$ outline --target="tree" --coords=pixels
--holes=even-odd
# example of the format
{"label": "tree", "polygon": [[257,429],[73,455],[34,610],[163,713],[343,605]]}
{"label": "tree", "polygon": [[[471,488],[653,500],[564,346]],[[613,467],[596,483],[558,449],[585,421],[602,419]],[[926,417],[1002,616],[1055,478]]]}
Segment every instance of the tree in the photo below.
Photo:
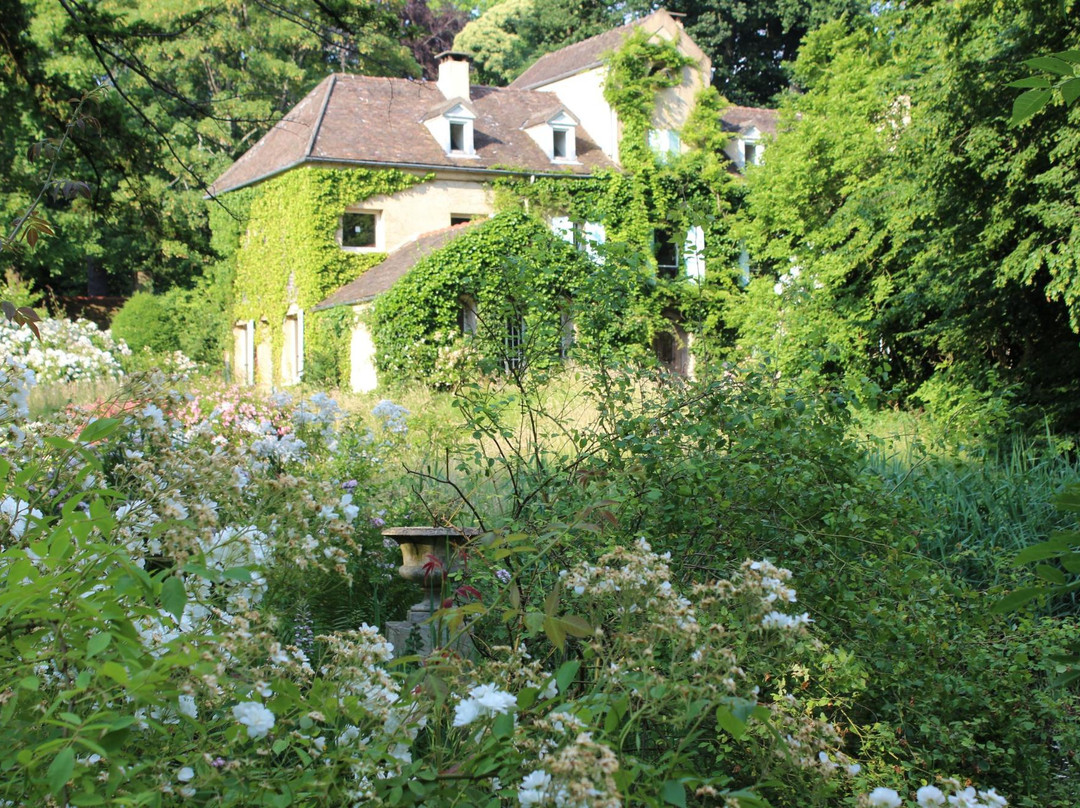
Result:
{"label": "tree", "polygon": [[594,0],[503,0],[491,6],[463,29],[455,41],[455,49],[472,54],[480,81],[501,85],[508,83],[542,55],[603,32],[616,24],[617,16],[608,4]]}
{"label": "tree", "polygon": [[790,82],[784,64],[795,60],[801,41],[810,30],[832,20],[857,17],[869,13],[872,4],[863,0],[671,0],[665,3],[636,1],[628,5],[636,12],[645,13],[659,7],[685,15],[684,24],[689,35],[712,59],[715,72],[713,82],[723,96],[733,103],[755,106],[770,106]]}
{"label": "tree", "polygon": [[1076,112],[1057,108],[1020,130],[1009,127],[1000,92],[1021,59],[1035,48],[1076,41],[1077,22],[1062,11],[1033,1],[1001,6],[987,0],[920,6],[879,16],[849,34],[839,22],[810,34],[795,66],[795,77],[807,92],[785,99],[782,130],[762,170],[751,174],[746,232],[767,272],[732,313],[748,345],[769,345],[791,372],[806,368],[887,385],[895,397],[954,412],[961,403],[979,414],[972,422],[987,426],[991,410],[1002,420],[1019,414],[1009,401],[1076,422],[1075,379],[1080,367],[1075,331],[1080,319],[1076,188],[1080,186]]}
{"label": "tree", "polygon": [[301,98],[331,68],[415,76],[420,71],[408,51],[396,41],[400,32],[394,12],[380,4],[321,0],[253,3],[171,0],[89,4],[60,0],[0,0],[0,71],[5,77],[0,97],[6,111],[0,126],[0,176],[4,179],[0,207],[10,219],[18,215],[41,182],[36,169],[23,157],[27,144],[62,131],[67,101],[102,82],[113,89],[94,111],[104,134],[99,138],[76,132],[61,169],[67,175],[85,180],[93,191],[87,199],[49,201],[44,212],[59,236],[16,258],[13,267],[40,287],[50,286],[59,293],[126,292],[136,284],[189,285],[214,261],[206,223],[205,185]]}

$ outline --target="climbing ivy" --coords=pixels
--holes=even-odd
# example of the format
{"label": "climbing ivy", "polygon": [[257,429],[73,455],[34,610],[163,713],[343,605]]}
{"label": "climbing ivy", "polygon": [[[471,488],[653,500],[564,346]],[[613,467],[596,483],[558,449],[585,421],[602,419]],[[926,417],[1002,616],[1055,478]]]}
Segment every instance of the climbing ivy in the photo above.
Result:
{"label": "climbing ivy", "polygon": [[[562,349],[564,314],[576,323],[575,351],[586,351],[620,338],[590,313],[598,290],[610,302],[619,297],[619,280],[552,233],[544,220],[520,211],[509,211],[472,226],[438,251],[424,258],[386,293],[375,299],[373,329],[378,370],[389,378],[421,378],[448,387],[479,366],[490,373],[518,363],[517,345],[506,345],[510,324],[524,323],[520,360],[531,368],[546,367],[559,358]],[[467,300],[475,307],[475,334],[463,334],[462,311]]]}
{"label": "climbing ivy", "polygon": [[[229,194],[225,202],[241,214],[235,219],[217,214],[215,237],[224,249],[235,243],[233,275],[233,319],[265,321],[271,335],[275,371],[281,350],[283,321],[291,304],[307,311],[331,293],[385,258],[385,253],[355,253],[342,250],[336,238],[341,214],[350,205],[378,195],[393,194],[425,180],[396,170],[338,169],[300,167],[248,189]],[[332,322],[322,323],[331,314],[315,312],[306,323],[307,341],[322,356],[347,355],[348,328],[342,328],[339,315],[332,315]],[[325,380],[343,378],[348,372],[339,365],[332,373],[331,366],[322,361],[319,371]]]}
{"label": "climbing ivy", "polygon": [[[623,128],[619,152],[625,170],[599,173],[591,179],[570,181],[560,178],[503,179],[496,183],[496,205],[499,210],[527,210],[542,216],[567,215],[575,223],[596,222],[604,225],[607,241],[603,251],[606,271],[623,277],[620,288],[628,295],[617,303],[625,328],[620,336],[624,343],[634,334],[642,351],[662,332],[672,333],[675,320],[697,335],[696,354],[721,357],[732,336],[717,313],[731,296],[738,294],[739,242],[732,232],[732,220],[742,198],[742,183],[723,151],[729,136],[722,128],[721,116],[726,103],[712,86],[700,91],[680,137],[690,149],[684,154],[657,156],[647,143],[658,92],[681,85],[685,71],[695,63],[668,40],[651,41],[644,32],[636,32],[608,60],[609,71],[604,96],[616,111]],[[654,240],[658,231],[668,231],[680,240],[693,227],[701,227],[705,235],[705,261],[709,268],[705,284],[688,283],[682,276],[669,280],[658,276]]]}
{"label": "climbing ivy", "polygon": [[619,49],[608,56],[607,63],[608,71],[604,88],[604,97],[618,115],[622,128],[620,143],[620,161],[627,170],[634,172],[650,167],[656,162],[656,157],[649,148],[648,137],[658,94],[665,89],[677,87],[683,82],[683,70],[695,64],[694,60],[680,52],[674,42],[663,39],[652,39],[650,34],[638,28],[627,38]]}

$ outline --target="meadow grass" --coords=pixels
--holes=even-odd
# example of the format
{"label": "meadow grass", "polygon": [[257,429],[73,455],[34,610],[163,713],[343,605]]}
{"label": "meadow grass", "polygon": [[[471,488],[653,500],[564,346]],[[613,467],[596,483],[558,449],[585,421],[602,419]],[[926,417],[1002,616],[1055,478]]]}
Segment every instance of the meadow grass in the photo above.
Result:
{"label": "meadow grass", "polygon": [[852,426],[865,445],[868,471],[882,475],[893,495],[907,499],[920,519],[919,548],[924,554],[957,570],[975,586],[992,586],[1009,581],[1014,575],[1010,561],[1020,549],[1046,539],[1053,530],[1074,526],[1072,518],[1055,510],[1052,499],[1068,484],[1080,480],[1080,463],[1070,441],[1049,434],[1014,434],[993,444],[966,443],[942,430],[924,414],[891,412],[858,415]]}
{"label": "meadow grass", "polygon": [[120,391],[123,383],[119,380],[101,378],[101,379],[36,386],[31,390],[28,401],[31,418],[42,418],[62,410],[70,406],[87,406],[111,399]]}

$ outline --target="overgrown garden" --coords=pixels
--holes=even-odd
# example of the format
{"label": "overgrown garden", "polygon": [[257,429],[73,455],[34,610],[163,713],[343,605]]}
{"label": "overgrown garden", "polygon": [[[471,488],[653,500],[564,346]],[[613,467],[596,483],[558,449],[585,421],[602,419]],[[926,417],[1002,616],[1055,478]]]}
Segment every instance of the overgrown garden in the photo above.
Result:
{"label": "overgrown garden", "polygon": [[[154,267],[155,291],[134,296],[108,331],[30,312],[62,266],[94,264],[116,247],[77,232],[107,200],[63,193],[13,230],[0,344],[0,804],[15,806],[614,806],[1071,808],[1080,802],[1080,579],[1076,429],[1075,173],[1080,72],[1074,6],[966,0],[851,13],[808,33],[789,74],[802,91],[780,97],[782,128],[763,165],[738,178],[723,161],[718,92],[707,89],[682,137],[691,153],[658,155],[647,149],[647,99],[683,66],[673,49],[636,38],[612,58],[610,96],[626,123],[626,173],[583,180],[501,181],[499,214],[422,261],[375,306],[380,365],[400,382],[370,397],[342,393],[342,346],[353,316],[333,311],[312,318],[310,373],[288,392],[228,387],[215,374],[223,336],[236,316],[282,316],[285,286],[307,308],[379,258],[341,252],[333,239],[340,205],[420,181],[399,173],[303,169],[236,193],[191,240],[176,235],[187,193],[161,207],[162,173],[114,185],[144,229],[107,275]],[[252,75],[291,94],[324,51],[305,34],[294,41],[260,5],[237,37],[208,40],[221,59],[205,69],[226,93]],[[452,525],[463,533],[453,559],[423,558],[424,580],[439,582],[423,632],[441,648],[424,655],[416,636],[395,651],[385,639],[419,592],[396,572],[403,554],[384,528]],[[56,8],[16,4],[41,25],[1,63],[25,74],[77,76],[86,64],[45,51],[60,27]],[[366,65],[395,32],[385,9],[362,5],[327,25],[343,63]],[[702,231],[707,275],[691,280],[657,273],[656,231]],[[159,22],[97,15],[73,35],[133,41],[128,68],[151,63]],[[696,379],[666,373],[651,354],[658,334],[677,325],[695,333]],[[501,3],[488,24],[559,19],[564,4]],[[580,228],[603,221],[603,243],[560,239],[547,224],[554,213]],[[163,16],[197,32],[242,12],[231,7]],[[261,36],[299,58],[245,66],[240,54]],[[1030,109],[1011,126],[1005,84],[1020,78]],[[100,169],[132,178],[147,155],[133,148]],[[31,100],[5,84],[0,97],[38,111],[59,108],[53,93]],[[196,131],[173,158],[215,164]],[[466,295],[488,320],[466,336],[457,318]],[[186,65],[194,40],[161,36],[162,49]],[[178,94],[148,121],[187,120]],[[121,127],[124,111],[115,96],[104,103],[103,128]],[[813,4],[780,28],[792,31],[825,13]],[[717,82],[750,94],[759,81],[732,73]],[[507,320],[524,321],[522,344],[505,342]],[[697,6],[688,4],[701,31],[721,24]],[[202,87],[204,78],[179,72],[170,88]],[[372,23],[367,37],[348,37],[348,20]],[[537,42],[556,43],[561,33],[521,29]]]}

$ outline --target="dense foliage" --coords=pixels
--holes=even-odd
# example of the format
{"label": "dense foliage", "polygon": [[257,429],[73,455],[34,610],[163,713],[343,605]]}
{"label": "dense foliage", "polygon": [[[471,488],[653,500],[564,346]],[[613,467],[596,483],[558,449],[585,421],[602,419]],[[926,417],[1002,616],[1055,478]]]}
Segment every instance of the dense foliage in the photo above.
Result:
{"label": "dense foliage", "polygon": [[[127,293],[138,279],[162,291],[174,285],[190,287],[215,259],[207,226],[206,186],[332,68],[381,75],[416,75],[420,70],[407,49],[395,40],[401,34],[397,11],[376,3],[298,2],[263,4],[200,2],[60,3],[49,0],[6,0],[0,6],[0,101],[5,113],[0,121],[0,206],[6,222],[20,214],[39,189],[45,172],[25,156],[31,143],[61,134],[70,112],[69,99],[83,96],[98,84],[108,85],[91,110],[101,126],[79,128],[61,159],[58,176],[89,183],[89,198],[49,200],[43,213],[59,236],[14,260],[15,269],[42,288],[48,284],[59,294]],[[427,18],[414,12],[410,34],[421,40],[417,24]]]}
{"label": "dense foliage", "polygon": [[[226,390],[181,395],[153,379],[137,381],[103,414],[72,409],[48,421],[27,422],[28,375],[10,361],[0,376],[5,434],[0,511],[0,606],[10,643],[3,645],[2,798],[18,802],[262,805],[590,805],[840,806],[901,806],[912,793],[923,808],[952,796],[970,806],[1063,806],[1076,802],[1074,697],[1046,687],[1050,656],[1076,628],[1074,619],[992,618],[982,597],[918,554],[911,536],[923,518],[862,468],[860,449],[847,438],[842,407],[756,372],[733,374],[722,383],[679,387],[616,371],[596,375],[585,393],[599,416],[575,425],[545,403],[552,389],[465,386],[452,447],[411,432],[416,419],[400,405],[379,401],[367,426],[345,416],[328,396],[257,398]],[[390,664],[391,649],[369,623],[398,615],[407,599],[377,531],[388,519],[413,523],[433,517],[431,494],[396,478],[397,460],[418,450],[447,464],[414,477],[445,488],[459,525],[469,507],[486,530],[448,570],[433,630],[437,638],[469,631],[474,651]]]}
{"label": "dense foliage", "polygon": [[763,272],[729,314],[747,351],[773,354],[784,372],[842,376],[872,397],[881,388],[889,400],[922,403],[945,417],[958,412],[966,424],[992,430],[1016,418],[1025,407],[1051,412],[1060,423],[1076,426],[1075,381],[1080,365],[1072,284],[1076,278],[1077,109],[1052,108],[1018,129],[1009,127],[1010,106],[1001,91],[1031,52],[1073,44],[1077,36],[1075,15],[1040,3],[998,4],[973,1],[921,6],[880,16],[872,25],[829,24],[809,35],[795,65],[795,76],[807,91],[787,98],[782,107],[782,131],[761,170],[751,173],[744,228]]}

